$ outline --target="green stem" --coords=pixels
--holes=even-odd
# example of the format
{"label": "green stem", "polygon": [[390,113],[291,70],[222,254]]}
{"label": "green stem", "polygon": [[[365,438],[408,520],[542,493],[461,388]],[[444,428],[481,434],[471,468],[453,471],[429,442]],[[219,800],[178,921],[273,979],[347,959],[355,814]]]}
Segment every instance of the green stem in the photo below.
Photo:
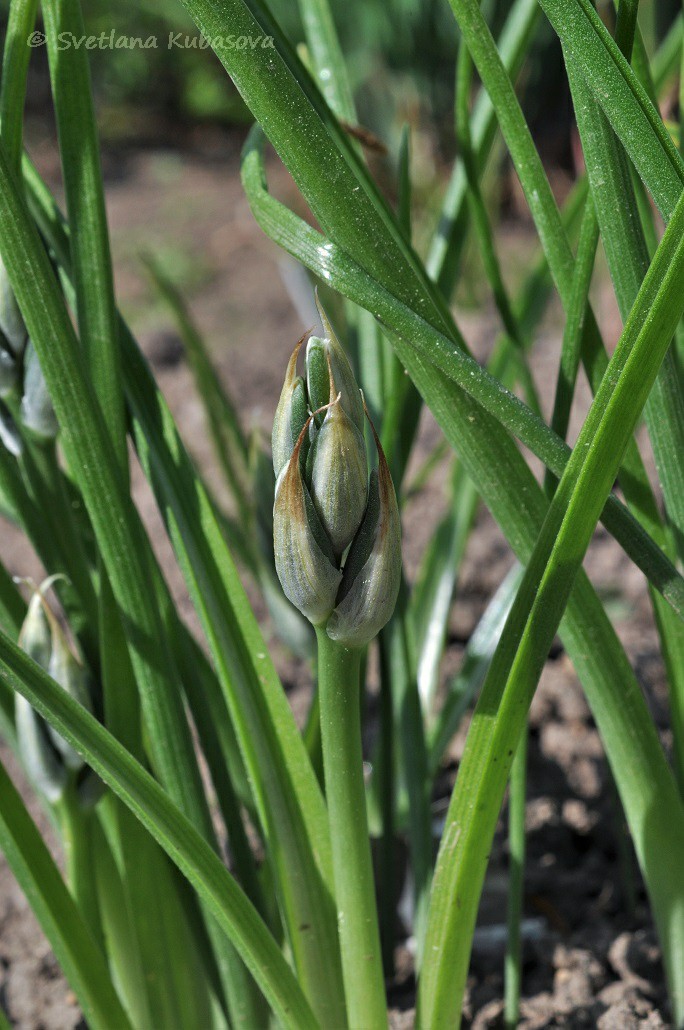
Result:
{"label": "green stem", "polygon": [[322,741],[326,790],[332,847],[334,880],[348,1020],[351,1027],[378,1028],[388,1026],[374,885],[368,830],[362,754],[360,711],[360,650],[347,648],[331,640],[323,627],[317,627],[318,667]]}
{"label": "green stem", "polygon": [[380,926],[383,967],[386,977],[391,978],[394,974],[395,917],[395,819],[394,746],[393,738],[394,725],[391,668],[391,660],[389,654],[389,641],[382,633],[380,639],[380,738],[378,753],[378,773],[382,830],[379,842],[379,861],[378,866],[381,878],[379,888]]}
{"label": "green stem", "polygon": [[527,729],[521,736],[512,765],[510,779],[509,810],[509,877],[507,927],[508,931],[505,964],[504,1022],[507,1030],[513,1030],[518,1026],[522,971],[521,923],[524,892],[526,777],[527,767]]}
{"label": "green stem", "polygon": [[66,876],[69,888],[86,924],[104,952],[104,946],[96,881],[91,821],[93,817],[92,812],[85,811],[79,803],[74,783],[67,790],[59,806],[59,822],[66,863]]}

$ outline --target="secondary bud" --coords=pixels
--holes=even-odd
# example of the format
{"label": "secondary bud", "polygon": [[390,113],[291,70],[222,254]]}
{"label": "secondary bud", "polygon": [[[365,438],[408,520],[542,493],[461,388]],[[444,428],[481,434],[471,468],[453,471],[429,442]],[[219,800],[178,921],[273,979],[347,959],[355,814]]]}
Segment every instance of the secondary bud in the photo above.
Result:
{"label": "secondary bud", "polygon": [[[23,698],[17,696],[15,713],[20,752],[28,772],[37,787],[52,804],[60,799],[69,780],[70,773],[78,775],[75,781],[79,797],[84,789],[84,805],[102,789],[96,776],[84,767],[83,759],[59,733],[46,723]],[[49,577],[33,592],[19,637],[19,644],[66,692],[92,713],[88,674],[73,652],[65,634],[45,599],[45,593],[56,577]],[[85,784],[92,778],[98,782]]]}
{"label": "secondary bud", "polygon": [[[67,773],[49,738],[47,725],[24,697],[17,695],[15,702],[15,720],[19,752],[28,774],[35,786],[51,803],[55,803],[61,798],[66,785]],[[47,672],[51,653],[51,632],[41,593],[38,589],[32,595],[19,636],[19,646]]]}
{"label": "secondary bud", "polygon": [[58,431],[58,424],[36,351],[30,340],[25,351],[23,393],[21,403],[21,420],[26,427],[42,437],[49,439],[55,437]]}
{"label": "secondary bud", "polygon": [[338,587],[342,576],[335,564],[331,545],[321,525],[303,477],[299,459],[300,451],[308,426],[307,421],[287,464],[277,481],[274,508],[274,549],[276,570],[286,597],[315,625],[323,623],[334,607]]}
{"label": "secondary bud", "polygon": [[297,358],[302,345],[307,338],[308,332],[298,342],[290,358],[281,395],[274,419],[272,435],[272,446],[274,473],[277,478],[289,460],[302,429],[308,418],[306,389],[303,380],[296,372]]}
{"label": "secondary bud", "polygon": [[[48,671],[52,678],[76,701],[93,714],[87,672],[73,653],[63,631],[53,615],[51,615],[52,649],[48,666]],[[50,738],[62,757],[67,767],[72,770],[80,770],[84,764],[82,757],[57,731],[49,727]]]}
{"label": "secondary bud", "polygon": [[334,555],[338,563],[351,542],[361,522],[366,505],[368,484],[368,473],[365,442],[360,432],[342,408],[338,399],[330,404],[313,445],[313,459],[311,473],[311,491],[314,503],[322,524],[331,542]]}
{"label": "secondary bud", "polygon": [[0,258],[0,398],[9,396],[19,383],[22,355],[25,347],[27,335],[25,324],[14,295],[5,266]]}
{"label": "secondary bud", "polygon": [[396,495],[387,463],[379,441],[373,429],[379,457],[378,471],[372,473],[367,508],[361,525],[355,537],[345,564],[344,573],[337,599],[337,604],[327,624],[327,633],[332,639],[350,647],[360,647],[370,642],[390,619],[395,607],[401,579],[401,527]]}

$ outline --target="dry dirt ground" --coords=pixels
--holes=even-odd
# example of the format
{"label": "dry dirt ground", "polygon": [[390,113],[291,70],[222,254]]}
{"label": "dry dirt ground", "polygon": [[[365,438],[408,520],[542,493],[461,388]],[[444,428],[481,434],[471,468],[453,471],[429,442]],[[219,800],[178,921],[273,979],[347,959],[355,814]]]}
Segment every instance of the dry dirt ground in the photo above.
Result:
{"label": "dry dirt ground", "polygon": [[[624,831],[597,731],[568,659],[559,644],[547,664],[531,716],[522,1027],[656,1028],[669,1025],[661,962],[643,890]],[[153,252],[180,283],[210,344],[220,376],[236,400],[245,423],[269,427],[289,351],[305,326],[282,282],[283,258],[253,223],[237,177],[240,140],[231,135],[190,151],[146,150],[106,156],[108,204],[120,302],[151,361],[188,444],[217,492],[221,492],[202,413],[184,361],[179,341],[140,264],[141,253]],[[65,1030],[80,1023],[78,1008],[10,872],[0,858],[0,1002],[14,1025],[25,1030]],[[667,711],[663,672],[642,579],[604,533],[598,533],[586,566],[609,605],[667,745]],[[506,847],[500,832],[495,845],[473,960],[467,1008],[468,1024],[481,1029],[502,1025],[502,923],[505,918]],[[510,553],[487,512],[481,511],[467,552],[451,620],[444,676],[456,670],[465,644],[488,600],[511,563]],[[442,507],[442,470],[407,511],[404,528],[406,565],[411,576]],[[558,314],[552,310],[539,335],[532,362],[544,397],[549,398],[559,341]],[[411,1027],[414,986],[408,953],[400,948],[396,982],[391,986],[395,1027]],[[38,574],[31,552],[16,532],[3,525],[0,552],[13,574]],[[478,356],[484,357],[497,329],[493,314],[461,311],[460,321]],[[306,669],[273,645],[282,675],[297,707],[302,706],[310,686]],[[156,531],[153,536],[183,614],[194,624],[192,609],[169,549]],[[442,816],[464,738],[462,731],[453,743],[435,802],[435,823]],[[502,233],[502,254],[513,256],[530,243],[524,225],[512,224]],[[151,497],[136,471],[135,494],[148,526],[160,526]],[[57,178],[53,144],[38,138],[33,153],[48,177]],[[426,417],[420,434],[423,453],[437,438],[437,428]],[[600,292],[595,301],[611,325],[611,304]],[[33,807],[49,835],[47,820]]]}

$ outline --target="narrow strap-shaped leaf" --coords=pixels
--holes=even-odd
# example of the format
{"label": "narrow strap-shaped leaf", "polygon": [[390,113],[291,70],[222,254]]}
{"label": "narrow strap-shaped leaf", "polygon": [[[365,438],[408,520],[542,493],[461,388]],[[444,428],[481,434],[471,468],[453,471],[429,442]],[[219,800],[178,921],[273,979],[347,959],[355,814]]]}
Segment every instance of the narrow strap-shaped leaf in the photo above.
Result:
{"label": "narrow strap-shaped leaf", "polygon": [[123,1030],[131,1025],[114,989],[105,959],[86,926],[39,832],[4,767],[0,762],[0,847],[45,933],[90,1025],[105,1030],[114,1026]]}
{"label": "narrow strap-shaped leaf", "polygon": [[[448,344],[411,309],[407,308],[391,297],[376,283],[372,284],[351,258],[273,198],[267,190],[258,129],[246,143],[243,161],[243,183],[257,220],[267,234],[344,295],[370,310],[399,335],[394,340],[408,341],[422,367],[426,363],[437,368],[481,404],[487,413],[501,418],[503,405],[508,409],[510,394],[478,365],[456,350],[451,349],[447,357]],[[674,566],[634,518],[615,497],[610,496],[602,517],[606,526],[680,616],[684,616],[684,582]],[[558,477],[562,473],[570,451],[543,422],[535,422],[541,432],[533,438],[515,417],[515,431]],[[516,399],[515,406],[525,408],[525,423],[530,415],[529,410]],[[403,342],[401,348],[403,364],[409,364],[403,356],[406,346]],[[512,421],[506,420],[507,428],[513,430]]]}
{"label": "narrow strap-shaped leaf", "polygon": [[[670,947],[678,947],[679,929],[670,925],[673,895],[680,887],[667,856],[684,848],[684,815],[671,773],[636,678],[602,606],[584,573],[580,570],[561,629],[562,637],[580,678],[600,730],[651,895],[659,930]],[[537,540],[546,509],[542,492],[515,445],[452,379],[419,355],[413,345],[396,336],[395,343],[401,359],[469,473],[520,560],[527,563]],[[342,292],[359,296],[362,277],[349,258],[272,199],[265,189],[264,170],[253,150],[247,150],[254,163],[243,173],[249,197],[262,226],[282,245]],[[365,297],[377,312],[381,295],[377,288]]]}
{"label": "narrow strap-shaped leaf", "polygon": [[574,63],[586,80],[646,185],[666,221],[671,217],[684,184],[684,161],[677,150],[667,129],[640,82],[601,21],[588,0],[540,0],[541,5]]}
{"label": "narrow strap-shaped leaf", "polygon": [[[622,317],[626,319],[649,266],[649,254],[626,156],[585,81],[569,63],[568,71],[595,205],[607,259]],[[674,538],[674,547],[666,537],[665,546],[670,546],[670,554],[684,560],[684,474],[682,462],[684,451],[684,388],[673,345],[666,354],[644,412],[664,497],[667,519]],[[673,617],[658,595],[654,593],[653,604],[668,676],[676,769],[680,785],[684,791],[684,622]]]}
{"label": "narrow strap-shaped leaf", "polygon": [[26,79],[31,51],[28,40],[34,26],[37,8],[37,0],[12,0],[9,6],[9,11],[2,64],[2,75],[0,89],[0,122],[3,141],[15,173],[19,178],[21,166],[24,104],[26,87]]}
{"label": "narrow strap-shaped leaf", "polygon": [[[436,871],[425,948],[438,956],[421,982],[418,1017],[425,1026],[450,1026],[458,1023],[468,967],[470,945],[490,847],[511,763],[541,671],[585,554],[599,514],[684,307],[684,203],[682,199],[650,267],[603,382],[586,419],[575,450],[553,498],[480,695],[451,802]],[[649,884],[661,934],[665,936],[664,952],[676,1021],[684,1019],[684,918],[671,918],[684,899],[684,887],[669,884],[667,923],[658,905],[657,886],[651,879]],[[634,835],[639,858],[645,863],[642,839]]]}
{"label": "narrow strap-shaped leaf", "polygon": [[83,46],[62,46],[63,33],[73,39],[83,39],[86,35],[79,0],[42,0],[54,104],[56,115],[67,209],[72,230],[71,241],[76,290],[76,308],[80,340],[88,364],[89,376],[102,411],[114,452],[124,474],[127,468],[123,395],[121,387],[120,356],[115,312],[113,278],[100,161],[98,136],[94,113],[88,61],[89,51]]}
{"label": "narrow strap-shaped leaf", "polygon": [[62,442],[81,490],[115,595],[127,627],[127,638],[142,700],[155,767],[172,794],[211,840],[213,831],[177,677],[164,637],[154,594],[150,589],[150,544],[128,493],[94,394],[84,374],[79,348],[50,263],[3,156],[0,152],[0,248],[28,328],[37,351],[62,430]]}
{"label": "narrow strap-shaped leaf", "polygon": [[4,635],[0,633],[0,677],[29,701],[36,710],[68,740],[144,825],[197,890],[237,949],[283,1025],[294,1028],[315,1027],[316,1023],[304,996],[282,954],[253,907],[223,865],[215,852],[159,785],[107,731]]}
{"label": "narrow strap-shaped leaf", "polygon": [[[451,295],[458,268],[467,228],[466,179],[463,163],[460,158],[455,162],[426,260],[426,268],[446,297]],[[539,18],[539,8],[536,0],[516,0],[510,9],[498,42],[498,47],[504,66],[514,82],[522,67]],[[488,93],[482,88],[477,98],[471,119],[471,136],[478,169],[483,168],[491,150],[497,131],[496,114]]]}
{"label": "narrow strap-shaped leaf", "polygon": [[[153,483],[183,570],[209,640],[246,765],[264,830],[273,842],[281,885],[284,910],[298,961],[308,970],[307,983],[325,1009],[339,1013],[341,978],[331,888],[332,875],[326,815],[321,793],[290,709],[222,535],[218,519],[178,435],[173,419],[134,341],[122,322],[120,326],[128,401],[134,413],[134,430],[141,460]],[[56,208],[44,195],[45,228],[53,233],[56,246],[65,260],[64,233]]]}
{"label": "narrow strap-shaped leaf", "polygon": [[194,376],[196,385],[204,404],[215,451],[241,516],[246,521],[250,516],[250,504],[246,493],[248,449],[235,408],[229,396],[221,385],[208,355],[205,343],[191,316],[185,303],[178,290],[154,260],[147,258],[146,263],[157,288],[172,312],[182,339],[189,364]]}

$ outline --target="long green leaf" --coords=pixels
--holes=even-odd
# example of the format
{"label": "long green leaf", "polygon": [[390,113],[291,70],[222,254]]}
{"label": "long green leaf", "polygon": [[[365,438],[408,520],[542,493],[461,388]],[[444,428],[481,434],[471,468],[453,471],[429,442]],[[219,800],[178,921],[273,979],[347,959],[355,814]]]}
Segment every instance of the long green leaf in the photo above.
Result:
{"label": "long green leaf", "polygon": [[[649,265],[649,251],[641,224],[627,160],[605,117],[593,98],[587,84],[570,63],[568,70],[595,205],[607,259],[622,317],[626,319]],[[645,407],[645,416],[663,494],[667,519],[674,538],[674,546],[670,545],[670,555],[684,561],[684,473],[681,456],[684,452],[684,386],[673,346],[670,346]],[[675,766],[681,788],[684,792],[684,624],[673,617],[658,595],[653,593],[653,604],[669,681],[671,713],[675,746]]]}
{"label": "long green leaf", "polygon": [[164,636],[154,594],[149,588],[152,567],[150,545],[127,490],[96,399],[85,377],[77,341],[47,256],[5,161],[4,153],[0,153],[0,248],[30,334],[37,351],[62,430],[62,442],[79,484],[126,628],[127,639],[147,721],[154,765],[170,792],[210,840],[213,831],[175,668]]}
{"label": "long green leaf", "polygon": [[[453,795],[436,870],[425,949],[436,956],[420,983],[419,1018],[424,1026],[451,1026],[458,1023],[468,967],[471,940],[489,851],[511,763],[539,677],[600,513],[627,445],[684,308],[684,199],[676,212],[645,279],[604,380],[587,417],[575,449],[550,506],[480,696]],[[648,882],[662,941],[676,1021],[684,1019],[684,920],[675,914],[684,901],[684,887],[673,883],[659,896],[660,883]],[[648,861],[639,837],[634,842],[642,862]]]}
{"label": "long green leaf", "polygon": [[97,131],[94,113],[87,50],[83,46],[62,46],[63,35],[78,40],[86,36],[79,0],[42,0],[54,104],[56,115],[68,214],[72,230],[71,240],[75,275],[79,335],[88,365],[90,379],[98,399],[116,456],[122,470],[127,470],[123,395],[121,387],[120,358],[114,300],[113,276],[107,227]]}
{"label": "long green leaf", "polygon": [[[579,572],[560,632],[583,685],[603,739],[654,904],[663,938],[676,945],[678,929],[669,927],[672,893],[679,888],[666,855],[680,852],[684,843],[684,812],[656,732],[634,673],[602,606],[583,572]],[[503,529],[518,558],[525,564],[534,550],[546,510],[543,494],[511,438],[501,434],[495,422],[474,405],[468,395],[431,363],[421,360],[413,346],[397,336],[394,343],[402,360],[452,445],[459,453],[484,500]],[[275,202],[266,192],[263,168],[255,151],[249,150],[246,157],[253,162],[244,177],[250,201],[263,227],[305,264],[344,293],[358,295],[362,275],[349,259]],[[377,312],[383,294],[377,289],[368,291],[367,301]]]}
{"label": "long green leaf", "polygon": [[[332,892],[332,865],[326,814],[322,796],[286,698],[222,534],[220,522],[181,441],[169,409],[127,327],[121,321],[125,386],[141,461],[149,475],[210,646],[251,783],[262,826],[272,848],[281,891],[280,897],[296,960],[303,964],[302,975],[326,1016],[339,1021],[342,990]],[[30,177],[34,198],[39,197],[42,224],[69,272],[62,224],[57,209],[38,179]]]}
{"label": "long green leaf", "polygon": [[588,0],[540,0],[541,5],[574,63],[584,77],[642,178],[666,221],[671,217],[684,185],[684,163],[659,113],[651,102],[646,91],[602,23]]}
{"label": "long green leaf", "polygon": [[[438,369],[483,406],[476,406],[476,420],[488,414],[501,417],[503,403],[508,414],[511,395],[500,383],[462,352],[449,347],[448,341],[416,314],[414,310],[402,304],[367,277],[353,259],[271,197],[267,190],[258,130],[254,130],[245,147],[243,163],[243,183],[256,217],[263,229],[281,245],[343,294],[369,310],[396,333],[394,344],[401,338],[402,354],[409,345],[422,367],[427,363]],[[684,582],[672,563],[619,501],[610,497],[601,520],[680,616],[684,616]],[[533,450],[557,476],[561,476],[571,450],[516,398],[510,410],[515,406],[516,416],[505,422],[520,439],[524,439]],[[535,428],[532,436],[528,432],[531,418]]]}
{"label": "long green leaf", "polygon": [[282,954],[257,913],[213,850],[159,785],[103,727],[4,635],[0,633],[0,677],[29,701],[36,710],[68,740],[135,815],[194,886],[234,944],[280,1020],[293,1030],[317,1025],[306,1000]]}
{"label": "long green leaf", "polygon": [[107,1030],[113,1026],[127,1030],[131,1025],[112,983],[106,961],[79,912],[44,841],[5,769],[0,762],[0,847],[43,929],[67,978],[77,997],[87,1020],[95,1028]]}

